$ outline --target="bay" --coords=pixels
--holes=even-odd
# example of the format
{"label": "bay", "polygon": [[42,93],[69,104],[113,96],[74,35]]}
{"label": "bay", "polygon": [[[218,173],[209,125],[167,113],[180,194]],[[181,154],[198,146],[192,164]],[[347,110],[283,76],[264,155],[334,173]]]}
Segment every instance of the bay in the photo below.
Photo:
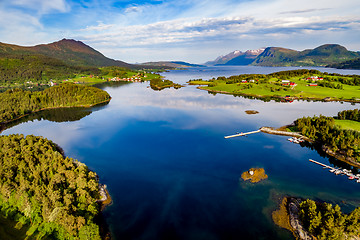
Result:
{"label": "bay", "polygon": [[[281,196],[288,195],[313,199],[339,204],[346,212],[360,206],[360,185],[342,176],[337,176],[309,162],[309,158],[331,165],[341,163],[322,156],[315,150],[288,142],[286,137],[257,133],[247,137],[224,139],[224,135],[255,130],[263,126],[279,127],[290,123],[299,117],[319,115],[334,116],[340,110],[360,108],[358,104],[334,102],[318,102],[296,101],[289,103],[266,102],[227,95],[213,95],[189,85],[180,89],[165,89],[161,91],[154,91],[145,83],[103,85],[103,88],[113,97],[109,104],[92,108],[91,114],[75,114],[84,117],[79,120],[73,119],[61,122],[52,119],[39,117],[27,122],[21,123],[2,132],[5,135],[15,133],[40,135],[52,140],[63,148],[66,155],[84,162],[92,170],[98,173],[101,182],[107,184],[114,203],[103,212],[114,239],[293,239],[291,233],[276,226],[271,219],[271,212],[276,208]],[[207,79],[220,76],[228,76],[246,73],[266,73],[299,68],[274,68],[241,66],[230,67],[194,68],[163,73],[166,78],[185,85],[188,80],[200,78]],[[270,178],[256,185],[239,180],[241,173],[252,167],[263,167]],[[317,68],[322,71],[360,75],[360,70],[344,70]],[[244,110],[258,110],[259,114],[247,115]]]}

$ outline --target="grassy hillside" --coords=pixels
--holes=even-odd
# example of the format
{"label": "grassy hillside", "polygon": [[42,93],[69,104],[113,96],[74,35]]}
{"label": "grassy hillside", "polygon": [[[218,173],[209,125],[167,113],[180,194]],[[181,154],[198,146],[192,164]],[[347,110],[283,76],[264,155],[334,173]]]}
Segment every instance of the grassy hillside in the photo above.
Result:
{"label": "grassy hillside", "polygon": [[111,59],[106,57],[102,54],[94,49],[83,43],[79,41],[68,39],[64,39],[57,42],[29,47],[24,47],[15,45],[0,43],[0,54],[23,55],[28,55],[39,54],[60,60],[68,65],[75,66],[93,66],[97,67],[108,66],[133,67],[133,65],[128,64],[124,62]]}
{"label": "grassy hillside", "polygon": [[38,54],[22,54],[0,53],[0,85],[10,85],[16,83],[22,84],[26,82],[31,81],[42,83],[48,82],[51,79],[64,79],[73,77],[77,74],[96,74],[101,71],[97,68],[93,67],[89,67],[71,66],[60,60],[50,57]]}

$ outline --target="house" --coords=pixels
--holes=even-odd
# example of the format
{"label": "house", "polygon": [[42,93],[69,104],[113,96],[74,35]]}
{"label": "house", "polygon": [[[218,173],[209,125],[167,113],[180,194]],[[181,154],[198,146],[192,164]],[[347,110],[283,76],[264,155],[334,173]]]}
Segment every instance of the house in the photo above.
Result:
{"label": "house", "polygon": [[290,86],[295,86],[296,85],[295,82],[290,82]]}
{"label": "house", "polygon": [[316,83],[310,83],[309,86],[318,86],[318,84]]}
{"label": "house", "polygon": [[307,80],[318,81],[319,80],[323,80],[323,78],[322,77],[314,76],[310,76],[312,77],[308,77]]}
{"label": "house", "polygon": [[247,80],[243,80],[240,82],[244,83],[247,83]]}

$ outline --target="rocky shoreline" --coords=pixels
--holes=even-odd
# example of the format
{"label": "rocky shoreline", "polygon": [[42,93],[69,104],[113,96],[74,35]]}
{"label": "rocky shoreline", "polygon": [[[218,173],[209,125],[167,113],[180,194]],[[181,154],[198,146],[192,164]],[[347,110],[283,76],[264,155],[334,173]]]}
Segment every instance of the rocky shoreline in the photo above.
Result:
{"label": "rocky shoreline", "polygon": [[301,224],[298,213],[299,213],[300,201],[301,203],[302,199],[290,198],[288,198],[287,208],[289,216],[290,225],[293,229],[293,233],[297,239],[306,240],[315,240],[315,238],[308,232],[307,232]]}

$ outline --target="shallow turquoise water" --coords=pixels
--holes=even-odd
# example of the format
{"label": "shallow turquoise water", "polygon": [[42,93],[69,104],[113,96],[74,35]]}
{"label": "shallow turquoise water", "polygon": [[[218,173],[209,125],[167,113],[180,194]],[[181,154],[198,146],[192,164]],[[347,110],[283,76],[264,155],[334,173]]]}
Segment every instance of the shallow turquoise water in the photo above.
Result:
{"label": "shallow turquoise water", "polygon": [[[340,204],[344,210],[349,211],[360,204],[360,185],[341,176],[336,176],[316,165],[309,162],[310,158],[330,165],[328,158],[321,157],[316,151],[288,142],[286,137],[258,133],[246,137],[227,139],[222,137],[235,133],[255,130],[262,126],[278,127],[290,123],[298,117],[322,114],[332,116],[341,110],[360,107],[346,103],[297,102],[289,103],[264,102],[226,95],[212,95],[193,86],[188,86],[179,90],[169,89],[154,91],[149,88],[147,83],[139,84],[123,84],[103,87],[113,98],[108,105],[94,108],[92,113],[77,121],[65,122],[53,122],[46,120],[35,120],[21,124],[6,130],[2,134],[18,133],[42,135],[62,146],[68,156],[76,158],[85,163],[100,176],[100,180],[107,185],[115,203],[103,212],[115,239],[292,239],[291,234],[272,224],[271,215],[282,195],[305,197]],[[263,68],[230,67],[226,68],[195,69],[163,73],[169,79],[182,84],[188,80],[201,77],[205,79],[218,76],[225,76],[256,71],[275,71],[279,69]],[[252,167],[263,167],[270,178],[256,185],[239,180],[241,173]],[[247,115],[244,110],[256,110],[261,113],[254,115]]]}

